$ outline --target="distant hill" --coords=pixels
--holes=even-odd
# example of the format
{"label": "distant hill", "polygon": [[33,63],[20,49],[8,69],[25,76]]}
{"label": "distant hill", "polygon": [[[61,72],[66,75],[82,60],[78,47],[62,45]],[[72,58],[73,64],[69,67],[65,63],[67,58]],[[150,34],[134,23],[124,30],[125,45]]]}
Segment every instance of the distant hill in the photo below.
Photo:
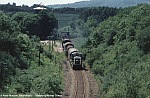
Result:
{"label": "distant hill", "polygon": [[116,8],[123,7],[134,6],[138,4],[145,3],[150,4],[150,0],[91,0],[87,1],[84,1],[72,3],[66,4],[60,4],[52,5],[48,5],[48,7],[55,8],[70,7],[74,8],[89,7],[105,6],[114,7],[118,7]]}

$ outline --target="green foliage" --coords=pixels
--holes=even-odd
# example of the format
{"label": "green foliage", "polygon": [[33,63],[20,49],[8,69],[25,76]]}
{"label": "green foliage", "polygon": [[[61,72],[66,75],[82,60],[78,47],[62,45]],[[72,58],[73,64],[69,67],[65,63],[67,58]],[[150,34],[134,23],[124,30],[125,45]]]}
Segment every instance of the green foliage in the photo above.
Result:
{"label": "green foliage", "polygon": [[42,39],[46,39],[46,37],[50,35],[52,31],[57,24],[56,24],[57,22],[55,17],[53,16],[55,15],[49,14],[46,12],[40,12],[39,14],[35,14],[22,12],[19,12],[15,14],[12,17],[12,19],[18,22],[22,32],[31,36],[31,35],[35,35],[41,38]]}
{"label": "green foliage", "polygon": [[28,5],[16,6],[16,3],[13,3],[12,6],[9,2],[8,4],[1,4],[0,6],[0,10],[4,11],[5,12],[20,12],[18,11],[29,12],[30,11],[31,13],[32,9],[33,8],[26,6]]}
{"label": "green foliage", "polygon": [[[150,72],[149,58],[150,54],[149,50],[150,48],[150,40],[149,42],[150,36],[150,28],[148,24],[150,24],[150,17],[149,19],[150,11],[150,5],[144,4],[136,6],[122,9],[121,9],[117,15],[113,17],[111,17],[104,21],[96,25],[95,29],[91,29],[94,27],[89,28],[90,34],[89,38],[85,45],[84,45],[86,52],[86,59],[87,61],[92,67],[93,72],[95,73],[101,83],[100,86],[101,91],[102,95],[102,98],[147,98],[150,96],[149,91],[150,93],[149,83],[150,85],[150,80],[149,76]],[[87,25],[89,25],[93,22],[91,22],[86,21]]]}
{"label": "green foliage", "polygon": [[61,8],[57,7],[53,8],[54,7],[49,7],[52,8],[53,12],[55,13],[68,14],[79,14],[84,10],[87,8],[80,8],[66,7],[59,7]]}
{"label": "green foliage", "polygon": [[[48,63],[43,64],[43,66],[39,66],[35,65],[31,67],[27,70],[19,70],[18,68],[17,73],[17,74],[14,79],[13,79],[11,84],[9,88],[9,92],[7,93],[14,94],[19,94],[17,93],[26,94],[60,94],[60,93],[62,90],[62,77],[60,73],[61,73],[58,66],[54,66],[54,63],[52,63],[48,62]],[[33,62],[32,65],[34,64]]]}
{"label": "green foliage", "polygon": [[[40,21],[42,22],[43,18],[38,21],[35,20],[38,18],[32,17],[37,15],[35,15],[27,13],[16,13],[13,17],[9,17],[9,16],[1,12],[0,13],[0,64],[1,73],[0,80],[0,90],[3,91],[3,94],[60,94],[60,93],[63,89],[62,77],[62,73],[59,62],[60,62],[60,58],[58,58],[58,55],[53,56],[55,55],[52,52],[47,55],[45,55],[45,49],[44,51],[42,46],[39,50],[37,47],[39,44],[39,39],[34,36],[29,37],[29,36],[20,32],[24,30],[29,30],[32,23],[39,24]],[[44,14],[40,14],[45,16],[40,16],[41,18],[46,16]],[[40,62],[39,59],[39,52],[40,54]],[[51,18],[53,19],[53,15]]]}
{"label": "green foliage", "polygon": [[[81,13],[80,15],[80,19],[81,19],[86,23],[82,23],[82,26],[81,24],[80,29],[82,29],[83,33],[82,31],[82,36],[85,37],[87,37],[91,34],[93,34],[93,31],[98,32],[96,33],[103,32],[103,30],[99,31],[97,31],[95,30],[99,23],[107,19],[112,16],[116,15],[119,11],[120,10],[116,8],[102,7],[91,7],[93,8],[88,8]],[[100,38],[98,39],[98,37],[95,37],[100,41],[102,40],[101,37],[101,34],[98,35]],[[94,35],[96,36],[98,36],[96,35]]]}
{"label": "green foliage", "polygon": [[[138,44],[139,48],[145,52],[146,53],[150,52],[150,32],[149,34],[150,30],[149,28],[150,28],[150,27],[147,27],[148,28],[144,28],[140,33],[138,36]],[[149,18],[149,20],[150,20],[150,19]],[[149,23],[150,23],[150,22],[149,21]]]}
{"label": "green foliage", "polygon": [[99,22],[100,22],[108,18],[108,17],[116,15],[118,10],[117,8],[102,7],[91,7],[93,8],[88,8],[81,13],[80,18],[84,20],[85,21],[87,21],[89,17],[93,17],[94,18]]}
{"label": "green foliage", "polygon": [[68,23],[71,28],[74,29],[76,28],[76,25],[74,21],[71,21]]}
{"label": "green foliage", "polygon": [[14,31],[18,31],[19,27],[15,21],[11,21],[13,20],[8,16],[5,14],[3,14],[0,10],[0,31],[5,31],[3,32],[11,33],[11,35]]}

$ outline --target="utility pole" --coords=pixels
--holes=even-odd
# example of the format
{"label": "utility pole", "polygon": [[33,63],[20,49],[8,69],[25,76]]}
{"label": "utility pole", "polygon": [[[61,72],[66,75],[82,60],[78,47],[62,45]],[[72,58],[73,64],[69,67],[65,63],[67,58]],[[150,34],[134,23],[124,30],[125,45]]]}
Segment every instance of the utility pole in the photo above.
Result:
{"label": "utility pole", "polygon": [[47,37],[49,41],[49,52],[50,50],[50,36]]}
{"label": "utility pole", "polygon": [[55,45],[55,41],[57,36],[57,29],[55,28],[54,27],[53,31],[54,43]]}
{"label": "utility pole", "polygon": [[39,67],[40,65],[40,48],[42,47],[39,47]]}
{"label": "utility pole", "polygon": [[54,59],[55,65],[56,67],[56,54],[57,52],[55,50],[54,55]]}
{"label": "utility pole", "polygon": [[41,45],[36,46],[38,47],[39,53],[39,67],[40,65],[40,55],[41,49]]}
{"label": "utility pole", "polygon": [[53,36],[50,36],[52,43],[51,41],[52,47],[52,52],[53,50]]}
{"label": "utility pole", "polygon": [[0,65],[1,70],[0,77],[0,88],[2,92],[3,79],[3,66],[1,62]]}

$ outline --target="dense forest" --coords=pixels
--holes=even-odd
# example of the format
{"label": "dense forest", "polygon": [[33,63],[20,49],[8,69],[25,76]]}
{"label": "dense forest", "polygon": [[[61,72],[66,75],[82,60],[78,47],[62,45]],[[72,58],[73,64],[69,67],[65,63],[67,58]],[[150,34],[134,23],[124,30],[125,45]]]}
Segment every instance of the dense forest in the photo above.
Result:
{"label": "dense forest", "polygon": [[[149,78],[150,70],[150,16],[149,18],[150,12],[150,5],[146,4],[142,4],[140,5],[126,8],[118,10],[116,15],[102,20],[104,21],[98,21],[100,20],[96,18],[91,15],[87,19],[80,27],[80,29],[84,30],[83,35],[87,35],[85,36],[89,38],[88,39],[84,45],[82,46],[82,50],[86,55],[86,61],[92,68],[92,70],[96,76],[97,79],[100,84],[100,92],[101,98],[149,98],[150,96],[150,76]],[[107,16],[107,14],[103,14],[103,17]]]}
{"label": "dense forest", "polygon": [[[40,13],[37,15],[38,14],[28,13],[23,13],[17,12],[19,13],[12,14],[1,12],[0,13],[0,65],[0,94],[53,94],[60,94],[60,93],[63,89],[63,84],[62,71],[60,65],[60,58],[63,58],[57,53],[55,53],[51,51],[47,51],[46,47],[43,47],[40,43],[39,44],[41,35],[39,36],[34,31],[36,27],[34,27],[40,24],[40,27],[43,27],[48,28],[50,28],[45,30],[49,30],[48,35],[50,31],[50,29],[54,28],[53,24],[55,24],[54,20],[56,20],[54,17],[45,12]],[[38,31],[42,31],[45,33],[43,29],[44,28],[41,28],[42,29]],[[49,26],[50,24],[51,28]]]}
{"label": "dense forest", "polygon": [[[70,21],[66,27],[60,29],[59,31],[68,30],[74,38],[83,36],[80,40],[87,39],[83,46],[82,44],[81,50],[86,57],[85,63],[88,63],[97,80],[99,84],[101,98],[150,98],[150,76],[149,78],[150,70],[150,16],[150,4],[138,4],[140,5],[124,8],[97,7],[77,8],[55,8],[57,9],[49,8],[45,13],[45,11],[35,14],[32,9],[38,5],[34,5],[30,7],[24,5],[19,7],[14,4],[12,5],[9,4],[5,5],[0,5],[0,10],[4,11],[0,13],[0,60],[1,76],[0,87],[1,93],[12,94],[60,94],[63,88],[62,70],[59,63],[64,55],[45,50],[46,47],[42,47],[39,43],[40,39],[46,39],[51,33],[56,26],[57,28],[57,20],[53,13],[60,13],[79,14],[79,19],[76,21]],[[39,53],[41,57],[41,61],[39,61]],[[77,44],[79,44],[79,40],[77,38]],[[13,7],[9,9],[9,7]]]}

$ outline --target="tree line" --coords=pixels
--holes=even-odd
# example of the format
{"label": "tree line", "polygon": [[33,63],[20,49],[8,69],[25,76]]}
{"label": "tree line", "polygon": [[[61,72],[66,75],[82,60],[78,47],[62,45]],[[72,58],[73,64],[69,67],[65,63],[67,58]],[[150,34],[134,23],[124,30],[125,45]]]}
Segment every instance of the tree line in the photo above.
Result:
{"label": "tree line", "polygon": [[40,7],[42,7],[46,8],[48,12],[61,13],[75,14],[79,13],[78,14],[85,8],[73,8],[69,7],[59,8],[50,8],[50,7],[38,4],[33,4],[33,5],[29,7],[28,5],[24,5],[24,4],[20,6],[17,6],[16,3],[11,4],[9,3],[7,4],[0,4],[0,10],[6,12],[12,13],[19,12],[34,12],[33,8]]}

